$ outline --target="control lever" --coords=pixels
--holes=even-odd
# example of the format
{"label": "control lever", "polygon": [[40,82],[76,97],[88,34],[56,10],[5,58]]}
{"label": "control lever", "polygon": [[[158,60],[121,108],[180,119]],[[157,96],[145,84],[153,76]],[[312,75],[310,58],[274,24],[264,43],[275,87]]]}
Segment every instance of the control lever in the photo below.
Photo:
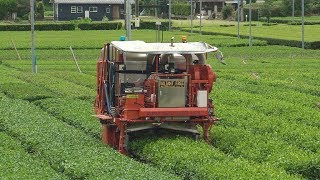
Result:
{"label": "control lever", "polygon": [[221,51],[219,49],[216,53],[216,57],[220,62],[221,63],[224,65],[226,65],[226,63],[225,63],[223,55]]}

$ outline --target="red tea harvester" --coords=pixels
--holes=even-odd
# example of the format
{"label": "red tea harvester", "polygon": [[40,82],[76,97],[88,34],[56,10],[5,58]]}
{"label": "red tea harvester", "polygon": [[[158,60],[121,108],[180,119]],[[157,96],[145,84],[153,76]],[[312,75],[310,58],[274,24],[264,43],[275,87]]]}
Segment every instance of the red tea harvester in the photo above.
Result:
{"label": "red tea harvester", "polygon": [[[103,143],[110,145],[125,155],[127,151],[128,133],[155,128],[162,128],[186,132],[196,136],[199,135],[196,125],[200,125],[203,129],[203,137],[208,142],[208,133],[214,122],[218,120],[214,115],[214,106],[211,99],[209,98],[209,94],[216,79],[216,75],[206,61],[209,52],[218,52],[217,48],[201,42],[172,43],[146,43],[142,41],[114,41],[109,44],[106,44],[102,50],[100,58],[97,64],[97,94],[95,100],[95,112],[102,125],[102,137]],[[222,54],[219,56],[222,60]]]}

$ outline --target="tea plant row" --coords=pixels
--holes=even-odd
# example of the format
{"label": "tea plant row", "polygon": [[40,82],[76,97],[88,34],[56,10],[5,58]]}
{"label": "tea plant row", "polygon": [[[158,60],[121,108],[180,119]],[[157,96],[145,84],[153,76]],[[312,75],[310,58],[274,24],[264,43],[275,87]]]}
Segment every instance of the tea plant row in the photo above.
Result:
{"label": "tea plant row", "polygon": [[1,165],[0,163],[1,178],[8,179],[19,179],[23,178],[28,179],[68,179],[57,172],[50,167],[47,163],[26,151],[26,149],[19,142],[15,140],[11,137],[1,131],[0,134],[0,157]]}
{"label": "tea plant row", "polygon": [[6,132],[22,141],[23,145],[34,151],[39,158],[43,159],[58,173],[62,173],[72,179],[79,178],[97,178],[124,179],[141,179],[145,178],[156,179],[177,179],[174,175],[164,172],[158,170],[149,166],[142,164],[122,155],[111,149],[104,146],[96,139],[89,136],[82,131],[71,126],[57,119],[52,117],[38,107],[32,104],[22,100],[11,99],[3,96],[0,101],[0,115],[1,113],[0,123]]}
{"label": "tea plant row", "polygon": [[[125,35],[125,31],[121,30],[107,30],[105,31],[52,31],[48,32],[44,31],[35,33],[35,44],[38,49],[69,49],[70,46],[75,49],[101,49],[104,43],[119,40],[121,36]],[[189,42],[196,41],[196,42],[200,41],[205,42],[217,46],[227,46],[225,47],[234,46],[248,46],[249,42],[245,39],[238,39],[234,37],[226,36],[217,36],[213,37],[209,35],[197,36],[185,32],[175,31],[170,32],[168,31],[164,31],[163,36],[163,42],[170,42],[171,37],[175,37],[175,42],[181,42],[181,35],[187,35]],[[1,32],[0,39],[2,39],[0,46],[0,50],[6,50],[13,49],[14,45],[20,50],[26,49],[30,48],[30,37],[28,32],[13,32]],[[132,31],[132,40],[142,40],[148,42],[155,42],[155,30],[140,30],[138,31]],[[258,40],[254,40],[255,44],[260,45],[266,45],[265,41]],[[87,37],[85,38],[78,38],[80,37]]]}

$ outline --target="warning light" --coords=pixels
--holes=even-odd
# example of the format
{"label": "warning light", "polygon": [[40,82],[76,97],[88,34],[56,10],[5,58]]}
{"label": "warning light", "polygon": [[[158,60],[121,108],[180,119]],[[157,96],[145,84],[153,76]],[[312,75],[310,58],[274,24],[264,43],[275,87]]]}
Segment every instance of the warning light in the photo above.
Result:
{"label": "warning light", "polygon": [[185,43],[187,42],[187,36],[182,36],[182,42]]}
{"label": "warning light", "polygon": [[124,36],[120,36],[120,41],[125,41],[126,37]]}

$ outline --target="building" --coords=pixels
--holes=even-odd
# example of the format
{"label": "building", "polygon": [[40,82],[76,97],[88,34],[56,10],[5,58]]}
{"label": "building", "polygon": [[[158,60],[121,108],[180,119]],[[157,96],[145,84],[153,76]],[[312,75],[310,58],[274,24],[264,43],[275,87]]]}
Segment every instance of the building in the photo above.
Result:
{"label": "building", "polygon": [[[215,19],[218,17],[221,12],[222,8],[224,7],[225,3],[226,0],[202,0],[202,7],[201,14],[205,17],[211,19]],[[200,14],[200,9],[199,11],[200,5],[200,1],[197,1],[193,0],[195,4],[195,14]]]}
{"label": "building", "polygon": [[54,14],[54,19],[60,21],[77,20],[75,19],[89,18],[95,21],[101,21],[105,16],[110,20],[120,19],[124,19],[125,10],[124,9],[124,0],[53,0]]}

